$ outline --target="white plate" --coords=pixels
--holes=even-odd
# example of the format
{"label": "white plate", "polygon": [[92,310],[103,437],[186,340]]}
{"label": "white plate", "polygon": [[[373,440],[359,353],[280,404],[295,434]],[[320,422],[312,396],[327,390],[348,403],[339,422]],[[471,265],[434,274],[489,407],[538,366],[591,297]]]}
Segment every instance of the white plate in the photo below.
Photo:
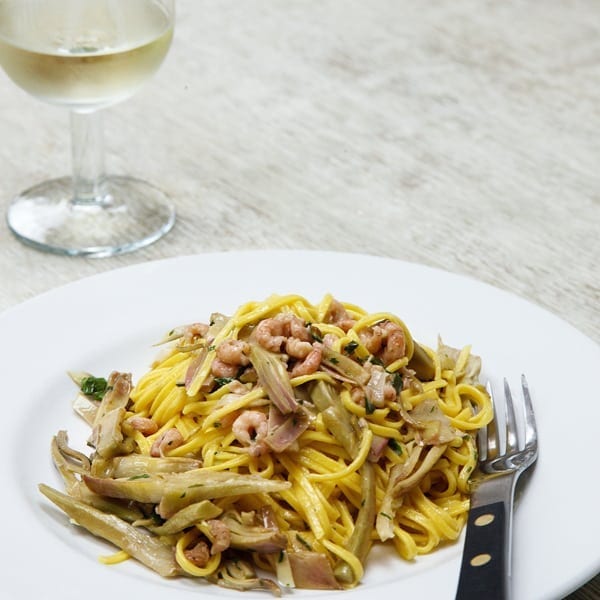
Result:
{"label": "white plate", "polygon": [[[4,598],[84,598],[88,600],[133,597],[156,600],[176,591],[179,599],[211,595],[242,599],[239,593],[187,580],[163,580],[132,561],[111,567],[97,563],[98,554],[109,554],[113,549],[74,527],[36,491],[39,481],[61,487],[49,457],[49,439],[61,428],[68,429],[72,443],[83,444],[88,429],[71,413],[72,385],[65,374],[66,370],[87,370],[100,375],[115,369],[132,371],[135,379],[145,371],[155,353],[151,345],[174,325],[207,318],[212,311],[232,312],[240,303],[278,293],[299,293],[315,303],[327,292],[372,311],[389,310],[403,317],[416,339],[434,346],[439,332],[450,346],[472,345],[473,351],[483,357],[484,375],[498,386],[503,375],[518,387],[520,373],[527,373],[535,405],[540,435],[540,457],[519,498],[515,516],[514,552],[514,599],[560,598],[600,571],[600,512],[597,507],[600,490],[596,454],[600,406],[596,387],[600,347],[573,328],[547,312],[515,296],[473,280],[418,265],[362,255],[295,251],[256,251],[191,256],[143,264],[84,279],[32,299],[0,315],[0,339],[2,343],[2,458],[0,462],[2,533],[2,574],[0,592]],[[388,597],[454,598],[463,542],[447,546],[410,564],[381,553],[370,560],[362,586],[340,595],[351,600],[377,592]],[[330,594],[293,590],[289,598],[321,598]],[[243,599],[265,598],[265,593],[244,593]]]}

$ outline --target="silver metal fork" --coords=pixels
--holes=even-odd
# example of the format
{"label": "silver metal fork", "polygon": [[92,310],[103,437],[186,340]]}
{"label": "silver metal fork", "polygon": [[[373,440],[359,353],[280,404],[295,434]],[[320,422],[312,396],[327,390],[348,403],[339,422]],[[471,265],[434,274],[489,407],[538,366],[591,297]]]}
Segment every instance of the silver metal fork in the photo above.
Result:
{"label": "silver metal fork", "polygon": [[494,397],[488,384],[488,390],[493,399],[495,416],[490,424],[479,432],[478,439],[479,465],[472,481],[471,505],[467,525],[466,536],[456,600],[508,600],[511,596],[511,559],[513,502],[516,482],[520,475],[536,461],[538,453],[537,429],[529,389],[524,375],[521,376],[522,396],[518,409],[522,414],[522,432],[518,431],[515,403],[508,382],[504,379],[504,403],[505,427],[498,426],[499,403]]}

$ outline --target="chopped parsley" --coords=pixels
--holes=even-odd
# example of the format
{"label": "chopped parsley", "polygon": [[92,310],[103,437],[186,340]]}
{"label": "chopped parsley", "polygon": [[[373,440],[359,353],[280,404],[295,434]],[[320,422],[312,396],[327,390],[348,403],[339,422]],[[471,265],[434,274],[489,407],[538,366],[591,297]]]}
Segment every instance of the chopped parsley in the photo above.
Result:
{"label": "chopped parsley", "polygon": [[395,372],[392,379],[392,384],[397,394],[398,394],[402,391],[403,387],[403,381],[402,374],[398,372]]}
{"label": "chopped parsley", "polygon": [[144,474],[140,474],[129,477],[128,480],[131,481],[135,480],[144,479],[150,478],[150,475],[145,473]]}
{"label": "chopped parsley", "polygon": [[323,335],[321,331],[315,326],[311,325],[313,324],[308,324],[308,329],[309,333],[313,339],[314,340],[318,342],[323,342]]}
{"label": "chopped parsley", "polygon": [[392,438],[388,440],[388,445],[392,451],[396,453],[398,456],[402,455],[402,447],[399,442],[395,439]]}
{"label": "chopped parsley", "polygon": [[110,390],[106,378],[100,378],[89,376],[82,379],[80,386],[82,393],[92,397],[97,400],[102,400],[106,392]]}
{"label": "chopped parsley", "polygon": [[353,354],[359,345],[357,341],[351,341],[345,346],[344,347],[344,352],[349,355]]}
{"label": "chopped parsley", "polygon": [[219,389],[219,388],[232,382],[234,379],[230,377],[215,377],[214,382],[215,380],[216,388],[214,389]]}
{"label": "chopped parsley", "polygon": [[296,539],[304,546],[309,550],[313,550],[311,546],[300,534],[296,533]]}

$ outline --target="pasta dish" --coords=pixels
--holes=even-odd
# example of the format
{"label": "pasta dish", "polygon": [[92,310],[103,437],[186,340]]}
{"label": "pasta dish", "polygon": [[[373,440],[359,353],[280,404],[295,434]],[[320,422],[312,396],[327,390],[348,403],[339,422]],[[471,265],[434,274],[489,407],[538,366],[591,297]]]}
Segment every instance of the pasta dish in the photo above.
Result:
{"label": "pasta dish", "polygon": [[231,317],[215,312],[208,321],[174,327],[161,341],[161,353],[134,386],[131,374],[114,371],[106,379],[85,373],[71,373],[80,390],[73,407],[92,429],[88,441],[92,454],[69,447],[67,432],[59,431],[52,441],[52,458],[64,482],[65,493],[40,483],[40,491],[78,525],[118,547],[117,553],[100,558],[108,564],[132,557],[165,577],[196,577],[232,589],[263,589],[279,595],[281,588],[344,589],[360,584],[372,544],[389,543],[403,560],[411,560],[459,537],[469,509],[469,478],[477,463],[475,434],[492,419],[492,406],[486,390],[477,382],[482,362],[467,347],[457,351],[439,341],[435,350],[416,342],[402,320],[388,312],[372,313],[327,295],[316,305],[297,295],[273,295],[265,300],[246,302]]}

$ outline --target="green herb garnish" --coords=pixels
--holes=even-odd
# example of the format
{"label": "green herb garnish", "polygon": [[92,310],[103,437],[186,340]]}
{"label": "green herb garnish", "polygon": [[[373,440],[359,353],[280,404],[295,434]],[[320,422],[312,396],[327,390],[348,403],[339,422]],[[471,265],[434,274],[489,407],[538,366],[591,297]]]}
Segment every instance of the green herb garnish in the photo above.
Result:
{"label": "green herb garnish", "polygon": [[322,333],[317,327],[312,325],[313,324],[308,324],[308,327],[309,333],[313,339],[314,340],[318,342],[323,342],[323,337]]}
{"label": "green herb garnish", "polygon": [[402,391],[403,387],[403,378],[401,373],[397,372],[395,372],[392,379],[392,384],[396,392],[396,394],[398,394]]}
{"label": "green herb garnish", "polygon": [[89,376],[82,379],[80,386],[82,393],[92,397],[97,400],[102,400],[106,392],[109,391],[109,387],[105,378],[100,378]]}
{"label": "green herb garnish", "polygon": [[349,355],[353,354],[359,345],[359,343],[355,341],[351,341],[345,346],[344,347],[344,352]]}
{"label": "green herb garnish", "polygon": [[214,389],[219,389],[219,388],[232,382],[234,379],[230,377],[215,377],[214,382],[215,380],[216,388]]}
{"label": "green herb garnish", "polygon": [[300,534],[296,533],[296,539],[309,550],[313,550],[311,546]]}
{"label": "green herb garnish", "polygon": [[398,441],[392,438],[388,440],[388,445],[393,452],[400,456],[403,452],[402,447]]}

